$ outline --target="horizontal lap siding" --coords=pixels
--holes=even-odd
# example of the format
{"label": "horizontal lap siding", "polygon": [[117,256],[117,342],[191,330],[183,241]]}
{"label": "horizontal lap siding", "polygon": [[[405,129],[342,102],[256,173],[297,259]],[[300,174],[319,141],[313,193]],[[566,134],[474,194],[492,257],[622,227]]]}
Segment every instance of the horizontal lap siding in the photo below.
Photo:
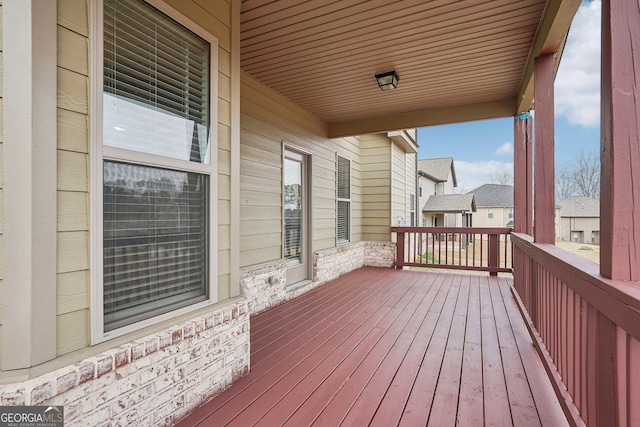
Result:
{"label": "horizontal lap siding", "polygon": [[362,168],[362,221],[363,231],[362,236],[363,240],[380,241],[389,241],[390,237],[391,213],[391,181],[392,177],[391,158],[391,151],[389,139],[381,135],[366,135],[361,138]]}
{"label": "horizontal lap siding", "polygon": [[322,136],[327,132],[322,122],[243,73],[241,81],[241,106],[240,219],[241,223],[240,258],[241,267],[273,261],[282,258],[282,168],[283,144],[311,153],[312,189],[312,251],[334,247],[336,243],[336,192],[335,173],[336,153],[351,160],[352,172],[352,227],[351,241],[361,241],[361,181],[360,146],[358,138],[345,138],[330,140]]}
{"label": "horizontal lap siding", "polygon": [[59,0],[58,5],[57,51],[58,71],[57,155],[58,178],[57,187],[57,248],[58,252],[57,269],[57,354],[61,355],[88,346],[90,342],[89,305],[90,286],[89,275],[89,119],[88,111],[89,101],[89,17],[88,3],[83,0]]}
{"label": "horizontal lap siding", "polygon": [[[89,305],[90,284],[89,273],[89,172],[89,88],[92,83],[89,76],[89,2],[85,0],[58,0],[58,130],[58,184],[57,229],[58,233],[57,288],[57,353],[61,355],[88,346],[90,342]],[[218,191],[219,195],[218,206],[218,291],[220,300],[230,297],[229,259],[230,255],[230,160],[231,140],[230,123],[231,63],[230,6],[224,2],[182,1],[172,0],[166,2],[219,39],[218,88]]]}
{"label": "horizontal lap siding", "polygon": [[392,216],[391,220],[393,225],[402,225],[397,223],[399,217],[407,219],[406,188],[406,183],[405,156],[403,151],[395,144],[391,144],[392,156]]}

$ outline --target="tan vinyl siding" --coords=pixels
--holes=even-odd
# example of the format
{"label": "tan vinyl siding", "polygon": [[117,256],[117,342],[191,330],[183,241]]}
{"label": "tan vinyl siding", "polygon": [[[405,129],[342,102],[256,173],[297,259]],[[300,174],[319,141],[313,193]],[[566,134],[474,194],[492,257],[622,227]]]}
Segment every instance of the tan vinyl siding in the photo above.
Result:
{"label": "tan vinyl siding", "polygon": [[405,194],[406,196],[405,201],[407,216],[407,225],[411,226],[411,200],[413,197],[414,209],[414,226],[420,225],[416,222],[419,217],[419,210],[416,201],[416,180],[417,178],[416,161],[417,154],[405,154]]}
{"label": "tan vinyl siding", "polygon": [[58,7],[57,51],[58,73],[58,118],[57,139],[58,143],[57,222],[58,249],[57,272],[57,351],[59,355],[88,346],[90,341],[89,312],[89,177],[88,96],[89,79],[88,3],[83,0],[58,0]]}
{"label": "tan vinyl siding", "polygon": [[[88,108],[89,104],[89,13],[87,0],[58,0],[58,205],[58,229],[57,330],[58,336],[57,353],[61,355],[88,346],[90,341],[89,300],[90,289],[89,270],[89,126]],[[230,201],[231,197],[230,180],[231,134],[230,129],[231,77],[231,54],[230,5],[225,2],[171,0],[166,2],[219,39],[218,66],[218,191],[219,195],[218,212],[218,294],[219,301],[229,298],[231,291],[229,264],[230,254]]]}
{"label": "tan vinyl siding", "polygon": [[243,73],[241,82],[240,211],[241,226],[240,247],[240,263],[242,267],[282,259],[282,169],[283,143],[300,149],[311,154],[312,216],[312,250],[316,251],[336,246],[336,153],[351,160],[352,174],[351,241],[361,241],[362,224],[359,217],[361,210],[361,181],[360,144],[358,138],[345,138],[330,140],[323,136],[327,133],[324,124],[308,113]]}
{"label": "tan vinyl siding", "polygon": [[[406,170],[405,153],[394,143],[391,144],[392,158],[392,213],[391,224],[395,226],[400,225],[408,225],[409,218],[408,215],[408,210],[409,206],[407,203],[408,196],[406,190]],[[398,218],[401,218],[401,224],[398,224]]]}
{"label": "tan vinyl siding", "polygon": [[362,239],[373,241],[390,241],[391,211],[391,151],[389,139],[382,135],[364,135],[361,139],[362,185],[362,224],[363,228]]}

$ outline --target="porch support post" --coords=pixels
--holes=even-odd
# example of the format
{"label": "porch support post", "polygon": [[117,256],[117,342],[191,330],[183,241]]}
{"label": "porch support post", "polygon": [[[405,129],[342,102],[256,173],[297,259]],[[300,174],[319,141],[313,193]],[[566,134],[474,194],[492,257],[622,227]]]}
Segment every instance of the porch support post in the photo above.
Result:
{"label": "porch support post", "polygon": [[56,276],[57,248],[56,231],[57,215],[56,198],[57,168],[56,163],[57,149],[56,144],[57,108],[56,57],[57,7],[55,1],[30,0],[4,0],[2,8],[4,80],[3,106],[4,124],[3,157],[3,258],[4,270],[2,280],[2,371],[33,367],[56,357]]}
{"label": "porch support post", "polygon": [[601,120],[601,186],[600,209],[600,271],[603,276],[615,280],[640,281],[640,222],[637,217],[640,210],[640,90],[640,53],[637,42],[640,38],[640,15],[637,2],[603,0],[602,7]]}
{"label": "porch support post", "polygon": [[524,112],[515,117],[514,124],[514,231],[530,235],[533,235],[533,202],[532,143],[532,125],[531,114]]}
{"label": "porch support post", "polygon": [[535,59],[534,70],[535,128],[534,173],[534,241],[538,243],[555,244],[555,219],[554,215],[555,205],[554,160],[554,91],[555,53],[541,55]]}

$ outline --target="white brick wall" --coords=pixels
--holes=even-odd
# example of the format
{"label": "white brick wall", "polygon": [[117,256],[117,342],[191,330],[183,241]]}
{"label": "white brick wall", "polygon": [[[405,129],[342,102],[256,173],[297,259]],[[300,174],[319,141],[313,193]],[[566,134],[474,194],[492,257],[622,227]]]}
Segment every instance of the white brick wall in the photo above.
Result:
{"label": "white brick wall", "polygon": [[250,343],[249,338],[249,308],[247,300],[225,307],[149,336],[28,381],[0,387],[0,405],[64,405],[65,426],[93,426],[108,422],[113,426],[169,426],[175,423],[249,372]]}

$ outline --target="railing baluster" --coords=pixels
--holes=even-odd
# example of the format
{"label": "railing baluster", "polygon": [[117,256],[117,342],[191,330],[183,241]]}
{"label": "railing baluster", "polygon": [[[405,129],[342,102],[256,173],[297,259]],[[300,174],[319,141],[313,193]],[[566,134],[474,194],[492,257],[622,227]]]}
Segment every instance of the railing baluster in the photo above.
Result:
{"label": "railing baluster", "polygon": [[394,265],[398,268],[408,266],[486,271],[494,273],[501,272],[513,272],[513,261],[509,262],[509,257],[513,257],[512,242],[508,236],[512,230],[505,228],[476,228],[454,227],[391,227],[392,233],[396,233],[396,259]]}

